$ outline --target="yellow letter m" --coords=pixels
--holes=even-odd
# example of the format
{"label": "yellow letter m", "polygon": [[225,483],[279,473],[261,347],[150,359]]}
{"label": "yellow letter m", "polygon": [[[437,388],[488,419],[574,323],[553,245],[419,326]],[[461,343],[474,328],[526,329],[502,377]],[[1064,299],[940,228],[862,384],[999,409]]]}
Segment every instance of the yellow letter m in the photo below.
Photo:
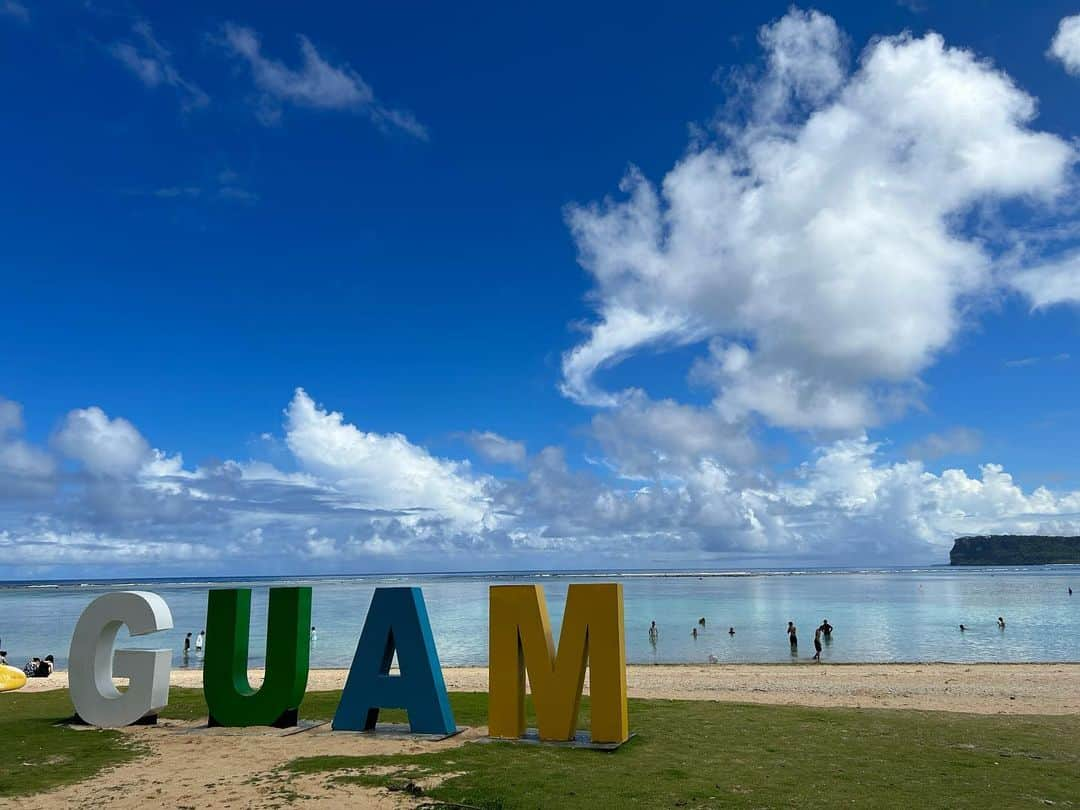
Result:
{"label": "yellow letter m", "polygon": [[621,743],[629,738],[622,584],[571,584],[568,591],[557,656],[542,586],[519,585],[490,587],[489,644],[489,733],[494,737],[517,738],[526,732],[525,705],[526,673],[530,684],[541,740],[570,740],[574,738],[587,665],[590,673],[591,737],[595,743]]}

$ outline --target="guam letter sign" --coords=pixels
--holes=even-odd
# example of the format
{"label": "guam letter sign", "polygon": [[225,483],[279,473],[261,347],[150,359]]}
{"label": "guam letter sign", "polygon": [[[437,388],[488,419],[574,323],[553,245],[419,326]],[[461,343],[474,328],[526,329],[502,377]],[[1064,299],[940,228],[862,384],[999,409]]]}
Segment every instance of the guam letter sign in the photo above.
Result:
{"label": "guam letter sign", "polygon": [[249,634],[251,590],[211,590],[208,600],[207,635],[203,678],[210,725],[237,726],[295,725],[299,706],[306,688],[309,664],[309,643],[308,628],[311,624],[311,588],[271,588],[270,592],[265,677],[259,690],[252,689],[248,681]]}
{"label": "guam letter sign", "polygon": [[[133,637],[173,628],[169,607],[159,595],[146,592],[118,592],[99,597],[86,608],[76,625],[69,653],[69,689],[76,713],[86,723],[101,727],[120,727],[134,723],[167,705],[172,651],[167,649],[114,651],[115,640],[121,626],[127,626]],[[121,694],[113,684],[113,676],[130,678],[129,688]]]}
{"label": "guam letter sign", "polygon": [[[343,693],[332,726],[334,730],[374,730],[381,708],[401,708],[407,711],[411,730],[415,733],[450,734],[456,730],[421,590],[417,588],[376,588]],[[400,676],[389,674],[395,651],[399,660]]]}
{"label": "guam letter sign", "polygon": [[525,734],[525,673],[531,684],[541,740],[568,740],[574,737],[587,663],[590,669],[591,736],[594,743],[620,743],[629,738],[622,591],[622,584],[569,585],[557,654],[543,593],[539,586],[493,586],[490,590],[489,681],[489,730],[492,736],[511,738]]}
{"label": "guam letter sign", "polygon": [[[622,586],[618,584],[576,584],[569,587],[557,651],[543,593],[540,586],[494,586],[490,588],[489,645],[489,729],[493,737],[516,738],[525,734],[525,683],[531,684],[541,740],[562,741],[574,738],[586,667],[590,674],[592,742],[620,743],[629,738]],[[265,680],[260,689],[253,689],[247,679],[251,591],[246,589],[216,590],[209,593],[203,688],[212,726],[296,725],[309,667],[310,588],[270,588]],[[368,731],[375,728],[381,708],[405,708],[413,733],[450,734],[456,730],[424,600],[420,588],[376,588],[332,727],[336,731]],[[77,715],[92,725],[116,728],[155,714],[167,704],[171,650],[113,650],[119,627],[126,625],[133,637],[173,628],[169,608],[157,594],[139,592],[117,592],[100,597],[86,608],[76,627],[70,651],[70,691]],[[113,685],[113,677],[129,677],[129,688],[121,694]],[[401,672],[390,673],[395,653]]]}

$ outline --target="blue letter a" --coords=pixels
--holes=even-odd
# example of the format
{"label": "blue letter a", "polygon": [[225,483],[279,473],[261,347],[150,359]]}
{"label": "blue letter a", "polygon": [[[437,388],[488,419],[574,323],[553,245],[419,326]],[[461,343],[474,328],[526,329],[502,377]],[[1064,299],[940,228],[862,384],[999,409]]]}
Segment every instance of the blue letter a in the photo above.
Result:
{"label": "blue letter a", "polygon": [[[374,729],[381,708],[401,708],[407,711],[411,731],[415,733],[452,734],[456,729],[421,589],[397,587],[393,588],[376,588],[341,699],[332,724],[332,729],[357,731]],[[396,649],[401,674],[393,677],[389,672]]]}

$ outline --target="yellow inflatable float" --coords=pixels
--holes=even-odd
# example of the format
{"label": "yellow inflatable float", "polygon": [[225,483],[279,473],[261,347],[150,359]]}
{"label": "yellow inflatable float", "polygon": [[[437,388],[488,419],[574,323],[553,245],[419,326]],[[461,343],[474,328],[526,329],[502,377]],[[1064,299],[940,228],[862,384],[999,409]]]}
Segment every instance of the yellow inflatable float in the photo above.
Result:
{"label": "yellow inflatable float", "polygon": [[0,665],[0,692],[12,691],[19,689],[25,685],[27,681],[27,677],[22,670],[6,665]]}

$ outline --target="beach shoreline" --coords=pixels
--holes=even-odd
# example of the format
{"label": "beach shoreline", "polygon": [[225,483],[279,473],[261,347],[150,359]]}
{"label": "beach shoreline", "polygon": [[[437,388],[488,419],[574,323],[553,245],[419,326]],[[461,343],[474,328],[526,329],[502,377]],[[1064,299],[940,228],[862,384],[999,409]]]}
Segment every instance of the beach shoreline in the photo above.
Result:
{"label": "beach shoreline", "polygon": [[[907,709],[984,714],[1080,714],[1080,663],[993,663],[817,664],[800,662],[780,664],[664,664],[628,665],[627,672],[629,697],[647,699],[696,700],[805,706]],[[449,691],[478,692],[487,691],[487,667],[444,667],[445,683]],[[307,691],[342,690],[348,671],[344,669],[311,669],[308,680]],[[202,688],[202,669],[173,668],[170,685],[177,687]],[[67,672],[57,672],[49,679],[30,679],[22,691],[33,692],[67,688]],[[263,670],[251,669],[248,676],[253,687],[262,682]]]}

